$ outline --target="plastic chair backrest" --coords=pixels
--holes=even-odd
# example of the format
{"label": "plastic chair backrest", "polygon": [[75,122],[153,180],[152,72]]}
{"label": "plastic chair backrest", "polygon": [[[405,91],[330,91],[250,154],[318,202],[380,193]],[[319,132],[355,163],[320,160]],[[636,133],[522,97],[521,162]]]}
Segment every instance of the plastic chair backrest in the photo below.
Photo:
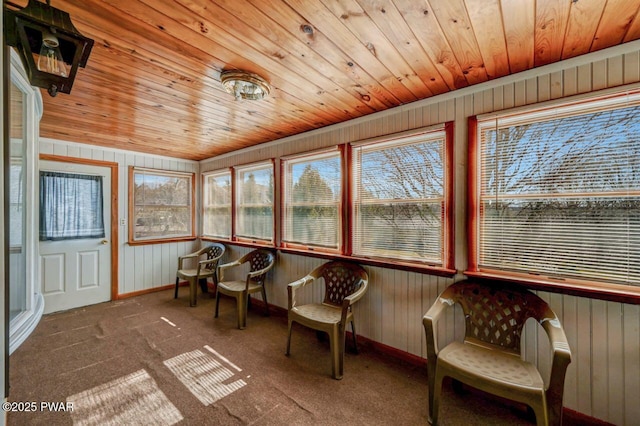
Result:
{"label": "plastic chair backrest", "polygon": [[358,290],[364,284],[367,279],[366,271],[358,265],[339,261],[333,261],[322,265],[319,275],[324,278],[325,286],[325,290],[324,303],[336,306],[341,306],[345,297],[349,296]]}
{"label": "plastic chair backrest", "polygon": [[524,324],[529,317],[540,321],[548,310],[547,304],[535,294],[521,289],[483,285],[473,282],[461,282],[453,285],[450,294],[452,301],[460,304],[464,313],[466,326],[465,340],[478,341],[503,348],[519,354],[521,350],[521,337]]}

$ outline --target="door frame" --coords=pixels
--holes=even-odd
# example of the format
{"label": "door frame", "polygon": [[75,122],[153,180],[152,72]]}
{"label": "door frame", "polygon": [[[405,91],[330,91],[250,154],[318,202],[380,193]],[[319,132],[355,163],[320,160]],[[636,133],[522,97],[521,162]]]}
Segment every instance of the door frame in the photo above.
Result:
{"label": "door frame", "polygon": [[111,202],[110,234],[111,246],[111,295],[110,300],[118,300],[118,267],[118,250],[119,246],[118,237],[118,195],[119,191],[118,182],[118,163],[105,161],[63,156],[48,154],[40,154],[39,159],[45,161],[53,161],[103,167],[111,168],[111,192],[110,196]]}

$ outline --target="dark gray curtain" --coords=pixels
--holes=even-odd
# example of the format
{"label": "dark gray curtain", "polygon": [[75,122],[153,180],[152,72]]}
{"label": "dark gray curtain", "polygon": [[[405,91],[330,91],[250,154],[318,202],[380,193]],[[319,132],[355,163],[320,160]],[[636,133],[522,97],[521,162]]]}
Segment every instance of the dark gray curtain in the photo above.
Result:
{"label": "dark gray curtain", "polygon": [[40,240],[57,240],[91,238],[105,238],[103,212],[103,184],[101,176],[82,175],[56,172],[40,171]]}

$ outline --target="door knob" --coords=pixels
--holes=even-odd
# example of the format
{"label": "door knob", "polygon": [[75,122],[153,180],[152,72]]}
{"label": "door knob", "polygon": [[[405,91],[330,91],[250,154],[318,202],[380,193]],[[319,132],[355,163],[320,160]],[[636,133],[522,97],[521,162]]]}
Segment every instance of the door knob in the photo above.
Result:
{"label": "door knob", "polygon": [[101,242],[102,245],[105,245],[109,243],[109,241],[105,239],[104,238]]}

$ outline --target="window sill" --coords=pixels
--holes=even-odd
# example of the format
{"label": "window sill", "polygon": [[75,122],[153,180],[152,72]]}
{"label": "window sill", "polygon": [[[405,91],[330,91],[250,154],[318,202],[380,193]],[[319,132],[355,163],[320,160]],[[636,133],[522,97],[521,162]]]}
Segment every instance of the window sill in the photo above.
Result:
{"label": "window sill", "polygon": [[193,241],[198,238],[194,236],[189,236],[187,237],[181,237],[161,239],[137,240],[129,240],[128,243],[131,246],[145,245],[158,244],[163,244],[177,242]]}
{"label": "window sill", "polygon": [[258,240],[254,241],[237,240],[233,240],[208,236],[201,236],[200,239],[202,241],[216,242],[244,247],[255,248],[270,248],[275,249],[274,243],[267,242],[263,242]]}
{"label": "window sill", "polygon": [[344,255],[337,253],[332,253],[279,247],[280,252],[327,259],[337,259],[355,262],[365,265],[414,272],[452,278],[456,274],[456,270],[447,268],[423,264],[415,262],[409,262],[389,259],[371,258]]}
{"label": "window sill", "polygon": [[308,254],[315,254],[333,257],[337,256],[341,256],[341,250],[342,249],[311,246],[305,246],[300,244],[288,243],[282,242],[279,250],[286,252]]}
{"label": "window sill", "polygon": [[444,267],[423,264],[415,262],[410,262],[388,259],[377,259],[352,256],[340,256],[346,260],[351,260],[363,264],[372,266],[420,273],[449,278],[454,277],[458,270]]}
{"label": "window sill", "polygon": [[556,279],[540,276],[518,273],[510,273],[498,271],[464,271],[464,275],[468,277],[481,279],[502,281],[525,287],[529,289],[559,293],[580,297],[603,300],[636,305],[640,304],[640,287],[636,287],[628,285],[612,284],[584,281],[564,279]]}
{"label": "window sill", "polygon": [[[390,260],[385,260],[343,255],[338,253],[328,253],[328,252],[297,249],[284,247],[275,247],[272,245],[268,247],[274,248],[283,253],[319,258],[330,260],[338,260],[350,261],[365,265],[420,273],[451,278],[458,272],[454,269],[427,265],[423,264]],[[202,236],[201,240],[206,241],[219,242],[225,244],[257,248],[264,247],[266,245],[252,244],[242,241],[232,241],[224,239],[218,239]]]}

